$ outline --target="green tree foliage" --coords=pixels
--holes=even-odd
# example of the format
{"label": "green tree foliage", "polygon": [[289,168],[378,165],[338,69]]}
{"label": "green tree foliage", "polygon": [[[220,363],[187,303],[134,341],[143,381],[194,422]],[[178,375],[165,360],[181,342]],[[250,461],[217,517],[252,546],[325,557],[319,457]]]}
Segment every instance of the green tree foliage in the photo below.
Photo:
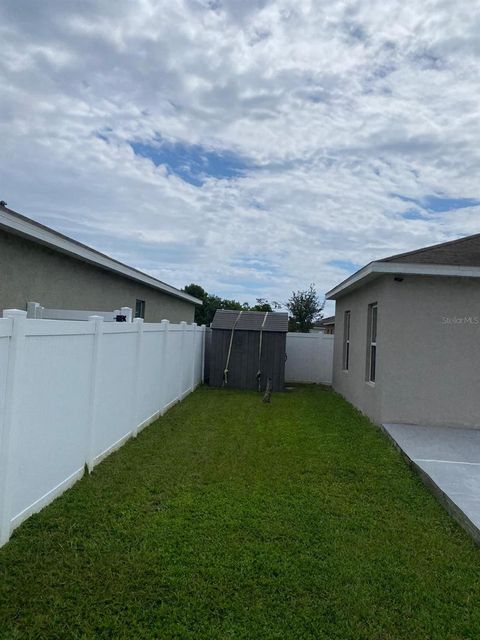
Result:
{"label": "green tree foliage", "polygon": [[321,318],[324,305],[324,301],[321,301],[312,283],[309,288],[305,290],[294,291],[286,304],[289,314],[289,331],[308,333],[313,326],[315,322]]}
{"label": "green tree foliage", "polygon": [[246,302],[242,303],[232,299],[224,299],[216,295],[207,293],[200,285],[192,283],[186,286],[183,290],[190,295],[202,300],[203,305],[196,305],[195,310],[195,322],[200,325],[203,324],[210,325],[217,309],[238,310],[270,311],[280,308],[280,305],[276,302],[269,303],[265,298],[257,298],[257,304],[251,307]]}
{"label": "green tree foliage", "polygon": [[184,288],[185,292],[203,301],[203,305],[195,305],[195,322],[200,325],[203,324],[209,325],[215,313],[216,309],[222,308],[222,300],[220,297],[213,295],[207,293],[200,285],[192,283]]}
{"label": "green tree foliage", "polygon": [[183,290],[185,292],[192,296],[202,300],[204,300],[207,295],[208,295],[206,291],[201,286],[197,284],[191,283],[192,284],[186,286]]}
{"label": "green tree foliage", "polygon": [[263,298],[256,298],[256,304],[249,309],[253,311],[266,312],[271,312],[282,307],[278,302],[274,301],[273,300],[270,304],[267,299]]}

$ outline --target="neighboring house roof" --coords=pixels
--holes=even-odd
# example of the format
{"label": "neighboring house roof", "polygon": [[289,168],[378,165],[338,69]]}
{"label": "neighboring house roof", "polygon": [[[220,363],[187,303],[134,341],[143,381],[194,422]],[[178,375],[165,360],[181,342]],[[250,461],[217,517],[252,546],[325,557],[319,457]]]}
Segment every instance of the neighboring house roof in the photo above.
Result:
{"label": "neighboring house roof", "polygon": [[480,278],[480,233],[470,236],[404,253],[391,256],[368,264],[325,294],[328,299],[335,299],[365,284],[375,278],[385,274],[406,275],[446,276]]}
{"label": "neighboring house roof", "polygon": [[480,233],[470,236],[439,244],[429,246],[416,250],[388,257],[381,260],[379,262],[413,263],[420,264],[455,265],[480,267]]}
{"label": "neighboring house roof", "polygon": [[128,278],[173,296],[195,304],[203,304],[202,301],[149,275],[116,260],[100,252],[35,221],[0,204],[0,228],[12,234],[17,235],[60,252],[96,266],[100,268]]}
{"label": "neighboring house roof", "polygon": [[335,316],[331,316],[329,317],[323,318],[319,321],[318,326],[327,326],[334,325],[335,323]]}
{"label": "neighboring house roof", "polygon": [[276,332],[288,332],[288,313],[278,312],[265,312],[226,310],[217,310],[211,325],[211,329],[222,329],[231,330],[235,325],[235,330],[243,330],[260,331],[263,326],[263,331]]}

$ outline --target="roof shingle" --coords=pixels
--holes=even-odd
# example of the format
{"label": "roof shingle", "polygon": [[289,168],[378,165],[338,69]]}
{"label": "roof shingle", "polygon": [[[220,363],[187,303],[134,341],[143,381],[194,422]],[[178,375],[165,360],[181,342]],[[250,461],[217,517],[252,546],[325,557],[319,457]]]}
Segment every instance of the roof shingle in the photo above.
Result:
{"label": "roof shingle", "polygon": [[379,260],[379,262],[393,262],[397,263],[426,264],[468,266],[480,266],[480,234],[476,234],[448,242],[429,246],[417,250],[395,255]]}

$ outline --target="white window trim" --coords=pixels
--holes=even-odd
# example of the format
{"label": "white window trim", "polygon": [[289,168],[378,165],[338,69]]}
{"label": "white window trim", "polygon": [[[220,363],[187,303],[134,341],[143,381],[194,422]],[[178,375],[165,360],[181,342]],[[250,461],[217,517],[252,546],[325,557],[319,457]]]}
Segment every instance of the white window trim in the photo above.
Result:
{"label": "white window trim", "polygon": [[[349,372],[350,356],[350,341],[351,319],[351,311],[347,309],[344,313],[344,324],[343,328],[344,332],[343,342],[342,363],[342,371]],[[346,322],[348,317],[348,323]]]}
{"label": "white window trim", "polygon": [[[376,381],[377,363],[377,344],[378,322],[378,303],[370,303],[368,307],[368,332],[367,355],[367,372],[366,381],[369,385],[374,386]],[[373,346],[375,351],[375,356],[374,360],[375,364],[375,379],[372,380],[372,358]],[[373,320],[374,316],[374,312],[376,317],[375,328],[375,340],[372,339],[372,335],[374,324]]]}

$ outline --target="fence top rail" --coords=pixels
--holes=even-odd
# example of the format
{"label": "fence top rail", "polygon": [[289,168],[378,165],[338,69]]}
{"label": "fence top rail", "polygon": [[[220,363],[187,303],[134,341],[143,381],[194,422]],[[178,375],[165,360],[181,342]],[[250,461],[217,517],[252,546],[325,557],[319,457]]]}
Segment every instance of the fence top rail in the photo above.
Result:
{"label": "fence top rail", "polygon": [[288,338],[312,339],[327,339],[331,340],[335,338],[333,334],[326,334],[322,332],[305,333],[295,332],[288,332],[287,335]]}
{"label": "fence top rail", "polygon": [[27,319],[25,332],[26,336],[38,336],[71,335],[89,335],[94,333],[94,328],[90,322],[81,322],[65,320],[55,320]]}
{"label": "fence top rail", "polygon": [[128,323],[124,322],[116,323],[117,322],[109,323],[111,322],[105,323],[105,322],[101,324],[103,328],[102,330],[104,334],[136,333],[138,330],[137,323]]}
{"label": "fence top rail", "polygon": [[187,332],[197,331],[198,332],[202,332],[206,331],[205,325],[200,325],[186,324],[186,325],[166,323],[166,325],[162,325],[161,323],[143,323],[144,331],[151,332],[160,332],[165,330],[164,326],[168,327],[168,331],[180,331],[184,330]]}
{"label": "fence top rail", "polygon": [[185,330],[186,331],[193,330],[193,327],[190,325],[184,324],[186,325],[178,324],[170,324],[168,325],[168,329],[169,333],[171,331],[176,332]]}
{"label": "fence top rail", "polygon": [[164,327],[165,326],[160,323],[143,323],[143,330],[146,332],[161,332],[165,330]]}
{"label": "fence top rail", "polygon": [[[72,335],[89,335],[94,333],[95,329],[92,322],[64,319],[60,320],[52,319],[26,318],[26,336],[35,336]],[[168,331],[177,332],[185,331],[188,332],[205,332],[207,328],[203,325],[160,323],[142,323],[143,330],[147,332],[160,332],[165,331],[165,327],[168,327]],[[106,334],[129,333],[135,333],[139,330],[137,323],[119,322],[102,322],[102,331]],[[12,335],[13,318],[0,318],[0,337],[8,337]]]}

